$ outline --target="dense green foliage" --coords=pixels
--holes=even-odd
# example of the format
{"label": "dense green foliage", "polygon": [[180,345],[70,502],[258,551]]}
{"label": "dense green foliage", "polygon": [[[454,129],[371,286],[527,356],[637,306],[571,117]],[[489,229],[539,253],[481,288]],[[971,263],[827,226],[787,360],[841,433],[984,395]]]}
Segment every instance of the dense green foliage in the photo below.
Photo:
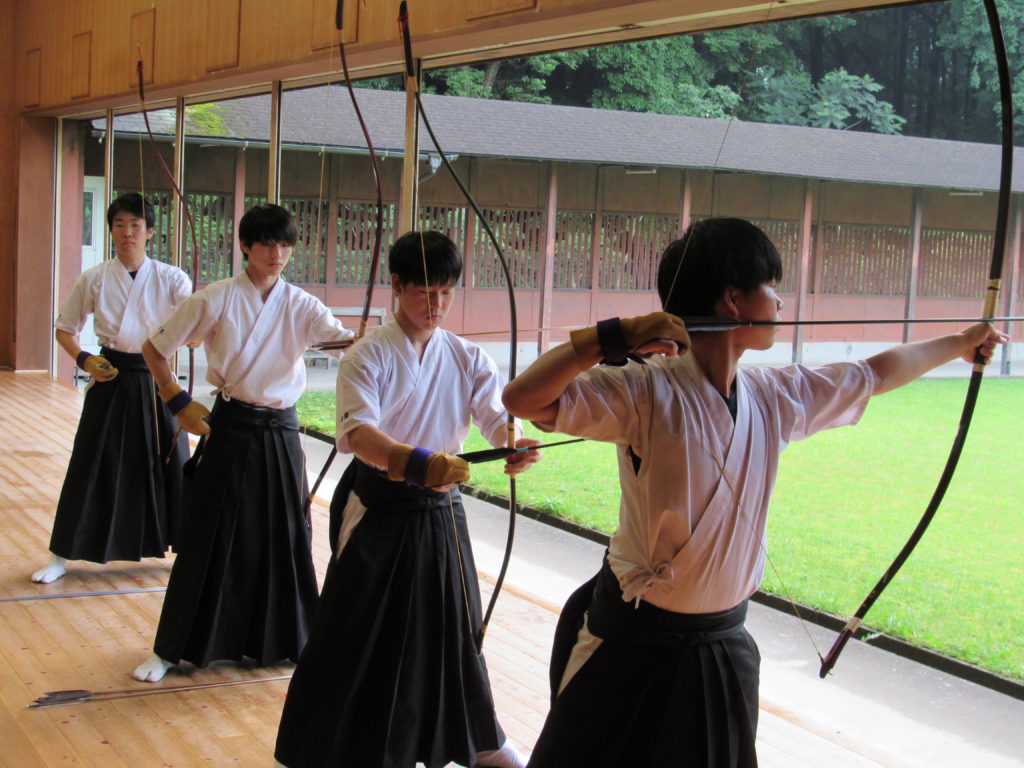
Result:
{"label": "dense green foliage", "polygon": [[[783,455],[769,520],[769,566],[763,587],[844,617],[851,614],[905,541],[929,499],[955,433],[966,384],[961,380],[924,380],[874,399],[857,427],[831,430],[790,446]],[[1012,426],[1024,421],[1024,380],[993,379],[985,382],[960,467],[932,526],[906,566],[869,614],[867,625],[1024,681],[1024,651],[1019,600],[1024,587],[1024,472],[1024,451]],[[616,527],[618,504],[617,463],[613,447],[605,444],[583,443],[552,449],[517,484],[521,502],[609,533]],[[474,465],[472,483],[499,495],[508,488],[500,463]],[[333,430],[333,394],[305,395],[299,404],[303,419],[312,402],[321,401],[323,425]],[[486,447],[475,430],[465,449]]]}
{"label": "dense green foliage", "polygon": [[[691,36],[658,39],[431,71],[425,74],[425,91],[452,95],[703,117],[734,117],[742,120],[893,133],[957,140],[997,142],[999,105],[995,57],[981,0],[954,0],[815,19],[764,24]],[[1018,132],[1024,129],[1024,4],[1016,0],[997,0],[1014,83]],[[397,79],[367,82],[374,87],[401,88]]]}

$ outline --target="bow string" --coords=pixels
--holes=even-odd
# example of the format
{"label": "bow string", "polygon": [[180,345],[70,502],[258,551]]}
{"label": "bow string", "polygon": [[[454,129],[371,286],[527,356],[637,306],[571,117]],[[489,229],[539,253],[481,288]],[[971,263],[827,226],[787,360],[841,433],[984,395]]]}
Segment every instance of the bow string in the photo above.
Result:
{"label": "bow string", "polygon": [[[398,21],[403,40],[407,82],[414,90],[417,111],[443,164],[477,217],[495,251],[505,278],[509,304],[510,320],[509,381],[515,378],[517,363],[518,325],[515,293],[511,270],[503,250],[491,226],[468,188],[454,168],[440,144],[424,108],[419,88],[415,86],[416,74],[412,51],[408,7],[404,0],[400,5]],[[510,563],[514,543],[516,518],[516,482],[514,476],[509,475],[509,517],[507,538],[502,563],[476,639],[478,650],[482,647],[483,640]],[[506,446],[514,449],[516,440],[516,426],[514,417],[509,414],[506,425]]]}
{"label": "bow string", "polygon": [[[144,77],[144,61],[140,45],[138,49],[137,72],[139,105],[149,143],[160,168],[180,202],[182,213],[187,223],[192,247],[192,258],[188,272],[192,285],[192,291],[194,294],[198,287],[199,271],[199,250],[195,224],[186,198],[173,174],[162,157],[150,124],[145,98]],[[189,346],[188,363],[188,394],[192,396],[194,383],[194,350]],[[143,172],[140,166],[140,179]],[[176,434],[175,441],[179,438]]]}
{"label": "bow string", "polygon": [[[369,268],[369,273],[359,327],[355,340],[361,339],[366,333],[374,289],[381,256],[384,226],[384,210],[382,188],[382,175],[378,156],[357,98],[348,67],[344,38],[344,0],[338,0],[336,5],[335,26],[338,33],[338,47],[343,76],[353,109],[368,149],[375,187],[376,205],[376,216],[374,237]],[[331,450],[308,495],[304,507],[304,516],[308,519],[312,501],[338,453],[336,440],[332,440]],[[317,345],[318,349],[346,348],[351,345],[347,341],[337,345],[329,343]],[[333,520],[330,529],[332,548],[336,538]]]}

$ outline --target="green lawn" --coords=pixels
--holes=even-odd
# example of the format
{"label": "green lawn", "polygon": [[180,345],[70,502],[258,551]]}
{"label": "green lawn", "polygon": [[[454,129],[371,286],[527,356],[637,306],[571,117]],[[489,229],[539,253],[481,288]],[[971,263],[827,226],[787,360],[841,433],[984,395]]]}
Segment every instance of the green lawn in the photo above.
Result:
{"label": "green lawn", "polygon": [[[851,614],[885,569],[916,524],[933,491],[957,427],[966,384],[964,380],[924,380],[874,399],[859,426],[826,432],[789,447],[783,456],[769,521],[769,555],[776,571],[769,567],[763,588],[845,617]],[[966,446],[944,504],[910,560],[868,615],[867,625],[1017,679],[1024,680],[1024,481],[1024,446],[1018,440],[1024,419],[1024,380],[985,380]],[[583,443],[553,449],[518,484],[520,502],[609,533],[615,528],[618,504],[617,465],[611,445]],[[319,412],[319,429],[333,433],[333,394],[307,394],[300,402],[300,416],[305,424],[309,413]],[[473,484],[498,494],[508,488],[498,462],[473,467]],[[465,450],[487,447],[474,429]],[[559,437],[531,432],[551,441]]]}

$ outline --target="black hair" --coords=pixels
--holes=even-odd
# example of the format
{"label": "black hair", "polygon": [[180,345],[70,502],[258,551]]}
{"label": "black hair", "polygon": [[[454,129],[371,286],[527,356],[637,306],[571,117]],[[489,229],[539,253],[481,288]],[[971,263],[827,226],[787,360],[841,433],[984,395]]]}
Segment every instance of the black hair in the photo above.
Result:
{"label": "black hair", "polygon": [[783,272],[781,258],[776,248],[762,230],[748,221],[736,218],[710,218],[692,223],[681,238],[669,244],[663,253],[658,272],[658,290],[664,311],[683,317],[713,315],[715,303],[730,286],[746,293],[766,283],[781,281]]}
{"label": "black hair", "polygon": [[122,212],[126,212],[139,218],[145,219],[147,229],[153,229],[155,225],[155,210],[152,204],[145,200],[140,193],[126,193],[118,196],[109,206],[106,214],[108,229],[112,229],[115,215]]}
{"label": "black hair", "polygon": [[272,204],[262,204],[252,208],[245,213],[238,224],[238,234],[239,242],[248,247],[258,243],[280,243],[294,247],[298,238],[297,227],[291,214],[286,208]]}
{"label": "black hair", "polygon": [[456,285],[461,277],[463,264],[462,257],[456,244],[447,236],[437,231],[409,231],[394,242],[389,251],[388,261],[390,273],[398,276],[401,284],[413,284],[419,286],[426,286],[429,279],[430,285]]}

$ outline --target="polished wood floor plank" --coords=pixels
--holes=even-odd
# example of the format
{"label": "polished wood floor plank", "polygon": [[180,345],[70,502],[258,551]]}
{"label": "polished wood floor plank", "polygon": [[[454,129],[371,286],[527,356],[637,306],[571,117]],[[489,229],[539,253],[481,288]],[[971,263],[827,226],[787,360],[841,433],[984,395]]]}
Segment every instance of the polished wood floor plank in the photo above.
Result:
{"label": "polished wood floor plank", "polygon": [[[291,664],[255,670],[226,663],[199,670],[185,664],[154,686],[132,680],[130,671],[149,654],[163,600],[162,591],[0,602],[0,766],[16,768],[190,768],[217,766],[270,768],[277,726],[287,689],[287,680],[96,701],[47,709],[27,709],[27,705],[43,692],[67,689],[153,691],[189,684],[291,675]],[[42,374],[0,374],[0,515],[0,597],[99,592],[166,586],[174,557],[103,565],[72,562],[65,577],[50,585],[32,584],[28,576],[46,561],[50,530],[82,403],[81,393]],[[549,654],[558,608],[511,585],[500,597],[484,647],[499,717],[509,737],[527,752],[532,746],[547,714]],[[881,764],[779,713],[763,710],[758,742],[762,768],[786,768],[828,765],[832,768],[876,768]],[[315,567],[321,580],[329,559],[327,503],[319,497],[312,506]],[[486,602],[494,577],[482,573],[481,589]]]}

